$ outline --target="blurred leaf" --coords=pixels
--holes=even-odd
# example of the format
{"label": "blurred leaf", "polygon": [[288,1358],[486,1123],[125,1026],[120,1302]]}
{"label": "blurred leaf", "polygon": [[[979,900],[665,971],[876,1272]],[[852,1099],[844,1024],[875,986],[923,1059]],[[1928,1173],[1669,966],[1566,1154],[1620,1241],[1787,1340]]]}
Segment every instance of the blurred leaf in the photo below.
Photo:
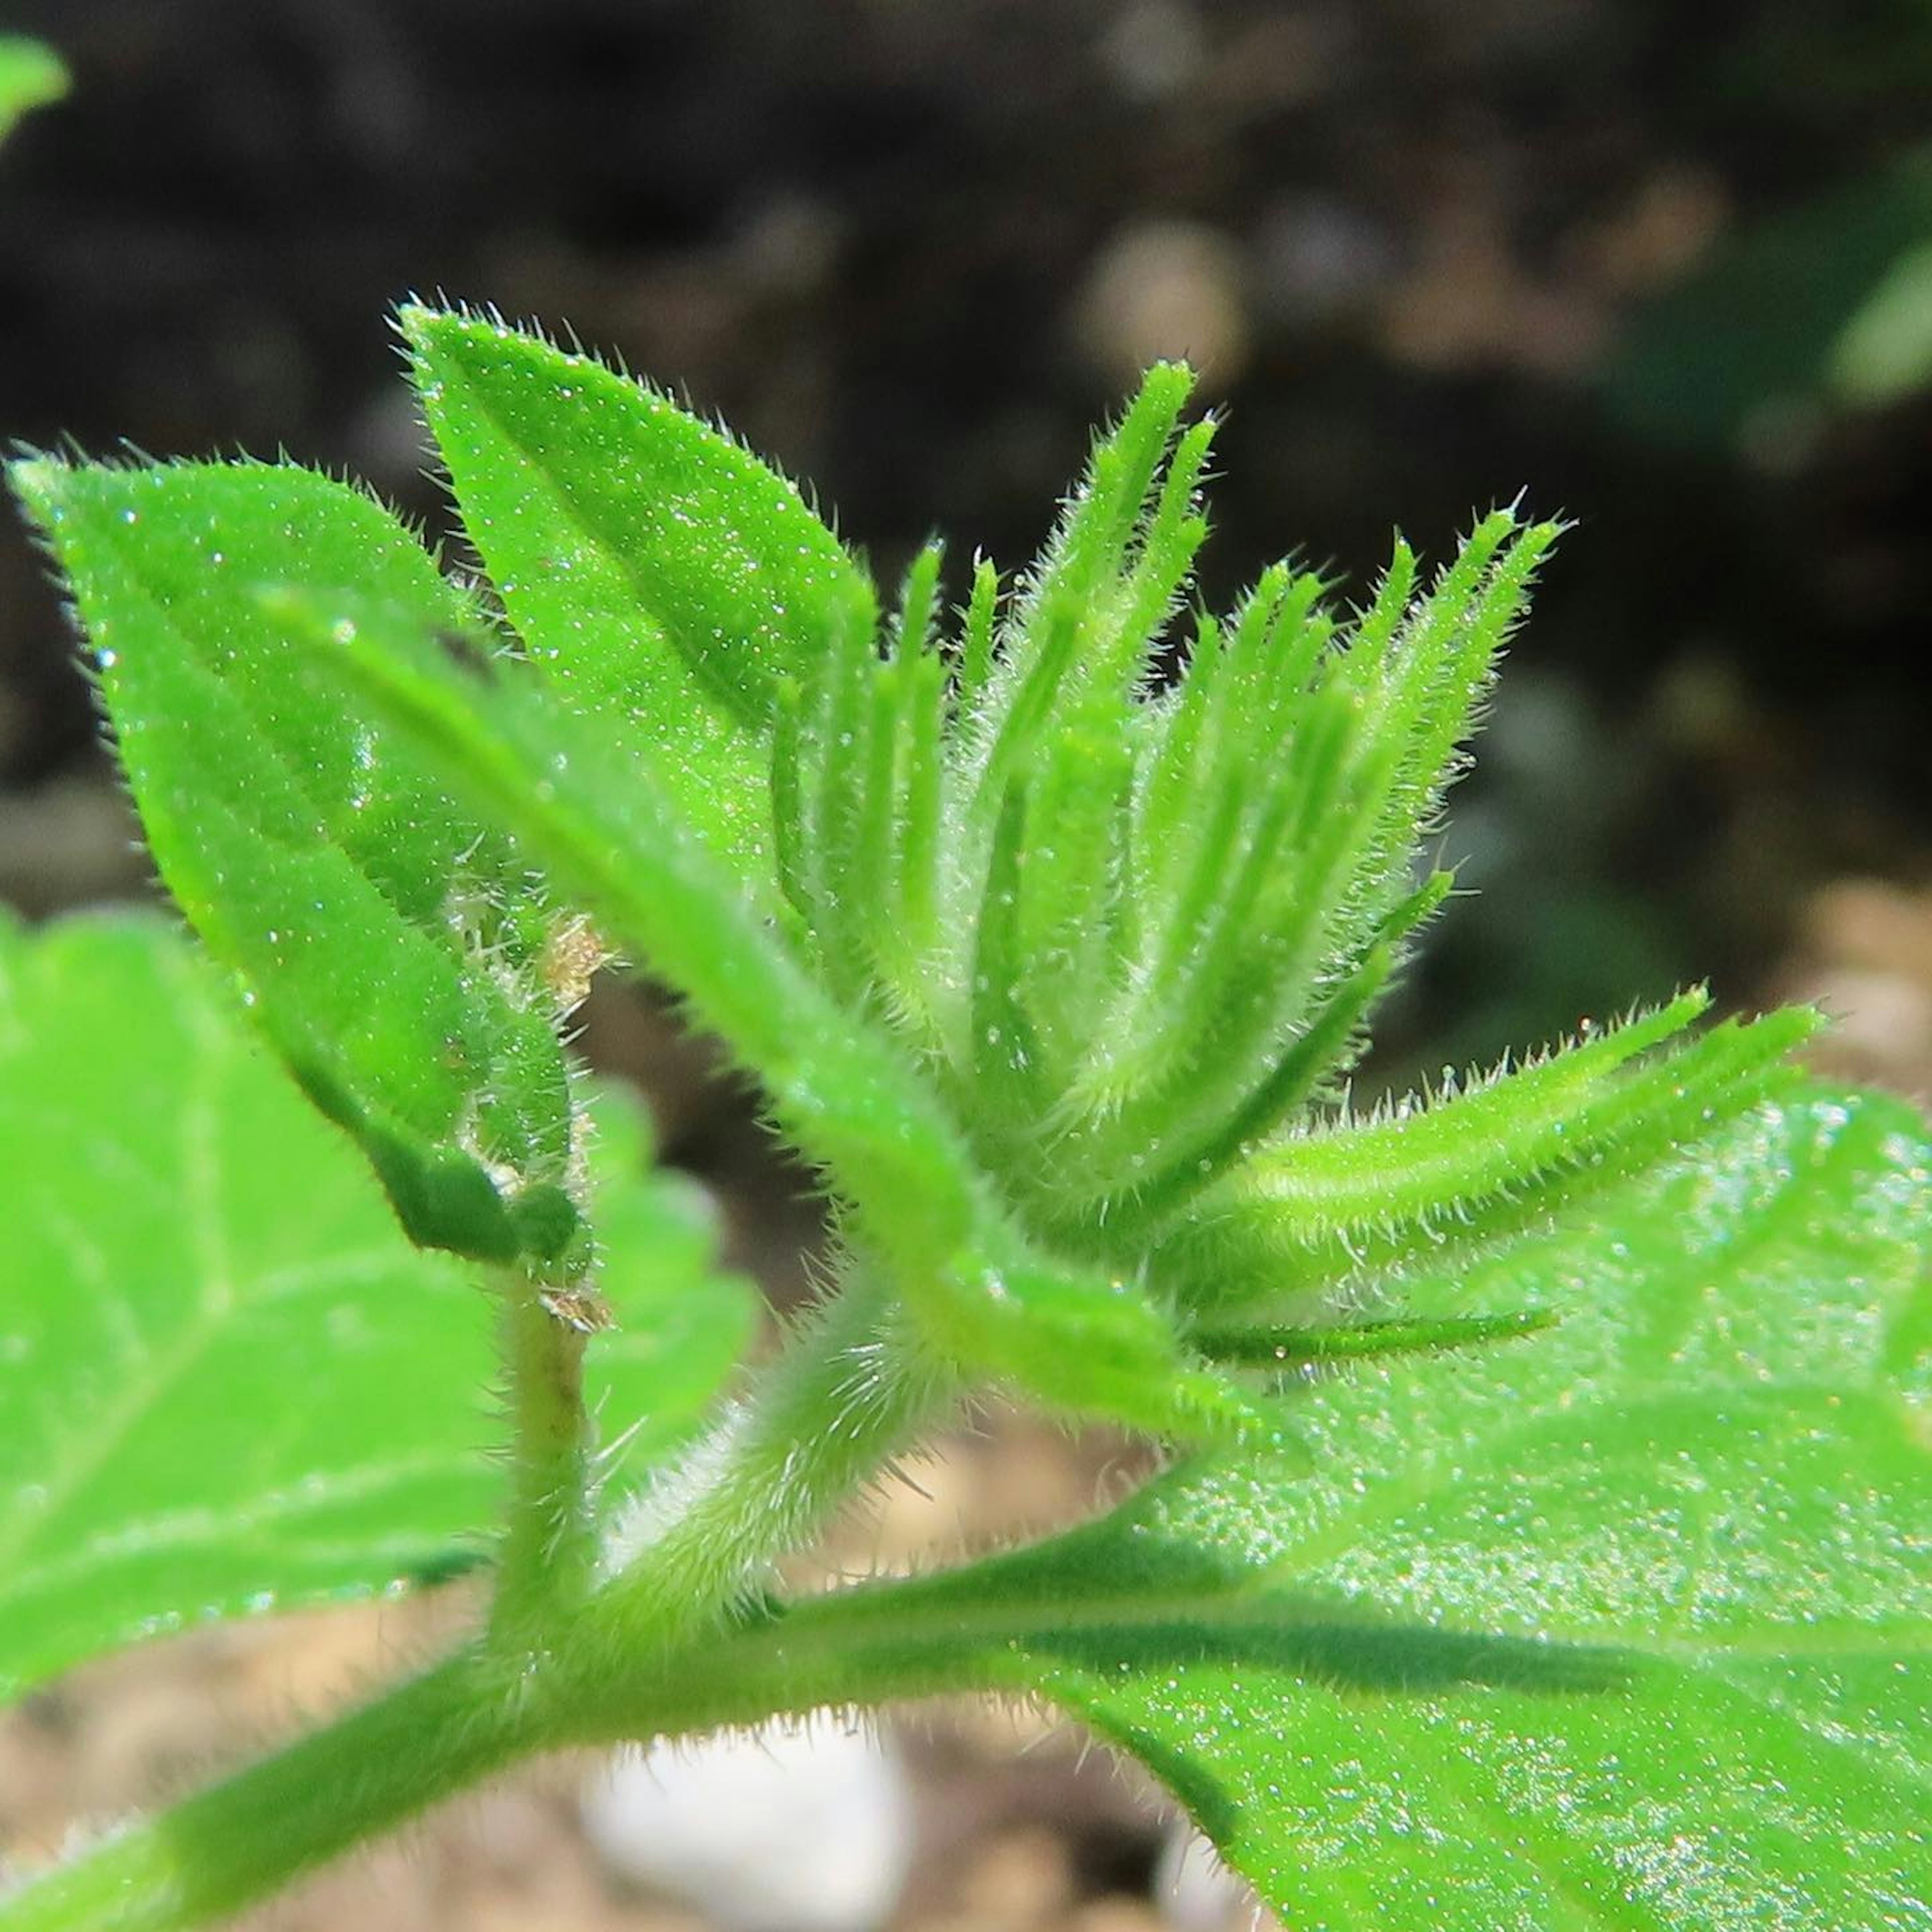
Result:
{"label": "blurred leaf", "polygon": [[449,1261],[411,1249],[356,1153],[302,1102],[184,944],[152,923],[73,922],[36,938],[0,928],[0,1154],[11,1204],[0,1276],[0,1690],[10,1690],[128,1638],[218,1616],[370,1593],[447,1568],[457,1540],[490,1521],[498,1486],[482,1390],[492,1372],[489,1307]]}
{"label": "blurred leaf", "polygon": [[1879,406],[1932,386],[1932,238],[1898,256],[1880,284],[1840,331],[1830,357],[1830,374],[1837,392],[1853,404]]}
{"label": "blurred leaf", "polygon": [[19,37],[0,35],[0,140],[3,140],[26,112],[62,98],[68,91],[70,80],[64,66],[52,50],[38,42]]}
{"label": "blurred leaf", "polygon": [[[0,1698],[120,1642],[222,1616],[340,1600],[438,1579],[485,1557],[500,1486],[487,1390],[495,1372],[490,1303],[451,1259],[411,1248],[354,1150],[307,1107],[188,946],[152,921],[72,921],[35,937],[0,923],[0,1156],[10,1202],[0,1296]],[[614,1099],[598,1177],[602,1282],[620,1326],[591,1343],[586,1378],[608,1439],[638,1424],[626,1452],[633,1467],[685,1439],[749,1338],[757,1304],[745,1283],[712,1270],[711,1228],[686,1186],[644,1171],[644,1136]]]}
{"label": "blurred leaf", "polygon": [[716,1268],[719,1232],[716,1209],[695,1181],[677,1172],[654,1168],[651,1126],[643,1106],[626,1090],[604,1083],[590,1101],[590,1157],[592,1210],[598,1252],[596,1282],[616,1324],[592,1340],[584,1364],[585,1402],[603,1442],[634,1473],[682,1443],[754,1340],[764,1303],[751,1281]]}
{"label": "blurred leaf", "polygon": [[1925,271],[1912,267],[1932,243],[1932,155],[1911,154],[1886,172],[1856,180],[1794,207],[1719,244],[1690,278],[1639,314],[1607,372],[1609,405],[1632,428],[1659,440],[1688,445],[1731,445],[1770,419],[1761,412],[1888,401],[1924,378],[1927,334]]}

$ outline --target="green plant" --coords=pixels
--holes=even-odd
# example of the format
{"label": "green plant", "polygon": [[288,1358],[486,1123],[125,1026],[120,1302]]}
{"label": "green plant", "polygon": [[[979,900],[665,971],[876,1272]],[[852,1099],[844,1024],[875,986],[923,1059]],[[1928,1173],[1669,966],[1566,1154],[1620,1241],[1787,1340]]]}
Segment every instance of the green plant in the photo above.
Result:
{"label": "green plant", "polygon": [[[84,923],[0,941],[0,1142],[31,1210],[12,1235],[0,1408],[18,1506],[0,1544],[0,1673],[20,1684],[160,1621],[440,1574],[466,1549],[494,1568],[485,1625],[429,1673],[44,1877],[0,1908],[0,1928],[200,1924],[525,1753],[969,1688],[1046,1697],[1150,1766],[1293,1925],[1876,1928],[1922,1917],[1931,1336],[1925,1136],[1897,1103],[1818,1093],[1785,1061],[1814,1024],[1796,1011],[1693,1034],[1697,992],[1495,1074],[1357,1119],[1346,1084],[1373,1006],[1450,881],[1412,866],[1554,527],[1498,512],[1431,578],[1406,546],[1353,615],[1310,573],[1275,566],[1225,621],[1192,612],[1183,668],[1166,648],[1187,600],[1212,422],[1184,425],[1186,374],[1160,367],[1094,454],[1040,561],[1010,591],[984,562],[952,622],[936,548],[915,560],[883,625],[868,577],[784,481],[656,393],[488,317],[406,309],[412,375],[490,588],[449,575],[370,496],[291,466],[16,463],[13,480],[69,581],[152,852],[179,905],[333,1136],[244,1047],[215,976],[152,928]],[[640,1136],[572,1075],[556,1028],[598,948],[584,915],[721,1039],[825,1185],[836,1242],[823,1300],[728,1396],[706,1400],[745,1336],[742,1303],[658,1184],[637,1178]],[[771,1564],[987,1387],[1157,1438],[1165,1470],[1120,1506],[1066,1534],[929,1576],[788,1599]],[[465,1275],[488,1286],[506,1390],[507,1468],[493,1484],[462,1410],[485,1346]],[[592,1442],[591,1377],[608,1428],[647,1413],[662,1432],[613,1467]],[[352,1141],[380,1175],[406,1243],[353,1168]]]}
{"label": "green plant", "polygon": [[0,140],[4,140],[22,116],[36,107],[60,100],[68,91],[68,78],[64,65],[52,50],[36,41],[14,36],[0,35]]}

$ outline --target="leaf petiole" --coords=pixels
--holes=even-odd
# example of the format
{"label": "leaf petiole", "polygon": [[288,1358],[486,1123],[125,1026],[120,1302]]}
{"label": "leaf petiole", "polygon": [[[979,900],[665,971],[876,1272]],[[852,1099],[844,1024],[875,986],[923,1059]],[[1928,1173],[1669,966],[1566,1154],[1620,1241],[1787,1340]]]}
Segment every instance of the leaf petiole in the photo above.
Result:
{"label": "leaf petiole", "polygon": [[501,1544],[490,1628],[490,1643],[500,1654],[541,1654],[560,1617],[579,1603],[592,1579],[596,1555],[592,1478],[593,1435],[584,1403],[583,1365],[586,1332],[557,1310],[538,1280],[514,1266],[494,1271],[502,1304],[501,1348],[506,1372],[512,1475],[508,1516]]}

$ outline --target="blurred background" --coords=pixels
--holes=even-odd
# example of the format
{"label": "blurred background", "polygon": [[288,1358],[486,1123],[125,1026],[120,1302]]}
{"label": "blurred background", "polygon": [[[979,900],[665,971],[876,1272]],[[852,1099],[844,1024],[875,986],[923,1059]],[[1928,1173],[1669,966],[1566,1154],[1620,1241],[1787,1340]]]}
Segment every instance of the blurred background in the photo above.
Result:
{"label": "blurred background", "polygon": [[[1468,884],[1389,1018],[1381,1077],[1484,1057],[1708,974],[1724,1006],[1816,997],[1840,1015],[1832,1069],[1932,1092],[1932,706],[1924,669],[1932,571],[1932,0],[1678,5],[1671,0],[20,0],[0,26],[52,40],[74,70],[72,97],[28,118],[0,154],[0,436],[172,454],[275,452],[362,475],[435,530],[444,526],[384,314],[406,292],[442,292],[574,328],[729,422],[836,507],[842,529],[889,576],[931,530],[1004,566],[1028,559],[1100,416],[1156,355],[1188,354],[1226,420],[1205,590],[1220,602],[1288,548],[1365,586],[1396,527],[1440,557],[1477,509],[1516,495],[1576,521],[1545,582],[1442,847]],[[1151,1912],[1160,1828],[1110,1774],[1074,1773],[1054,1745],[1018,1767],[963,1720],[918,1747],[926,1805],[957,1826],[904,1911],[934,1922],[1030,1924]],[[0,897],[34,914],[147,890],[54,595],[13,518],[0,518]],[[810,1213],[646,998],[606,988],[591,1010],[592,1054],[646,1079],[671,1149],[734,1204],[736,1251],[790,1295]],[[100,1745],[86,1683],[0,1736],[0,1833],[138,1796],[270,1722],[258,1713]],[[1025,1442],[920,1510],[988,1534],[1008,1506],[1045,1520],[1088,1502],[1095,1462]],[[589,1879],[568,1911],[492,1880],[464,1924],[639,1922]],[[205,1715],[241,1677],[190,1651],[157,1699]],[[322,1625],[303,1658],[380,1641],[356,1624]],[[278,1697],[309,1666],[257,1633]],[[379,1884],[406,1920],[424,1860]]]}

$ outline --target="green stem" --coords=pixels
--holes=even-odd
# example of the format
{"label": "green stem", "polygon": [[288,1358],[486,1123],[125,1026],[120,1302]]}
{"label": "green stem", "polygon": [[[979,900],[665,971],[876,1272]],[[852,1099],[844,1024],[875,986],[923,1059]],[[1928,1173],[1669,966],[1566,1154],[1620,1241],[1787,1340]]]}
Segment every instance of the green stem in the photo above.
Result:
{"label": "green stem", "polygon": [[986,1630],[962,1612],[933,1612],[914,1602],[900,1616],[896,1586],[880,1586],[880,1601],[864,1586],[802,1602],[774,1617],[680,1654],[675,1672],[621,1672],[592,1696],[580,1693],[558,1704],[559,1738],[569,1746],[600,1746],[759,1724],[774,1717],[802,1716],[829,1707],[868,1707],[946,1695],[1032,1690],[1029,1660],[1010,1640],[1031,1634],[1036,1626],[1022,1616],[986,1618]]}
{"label": "green stem", "polygon": [[0,1932],[184,1932],[225,1918],[274,1893],[304,1872],[540,1750],[648,1739],[809,1711],[830,1703],[866,1702],[1018,1684],[1018,1660],[1003,1644],[971,1643],[943,1618],[896,1616],[896,1598],[868,1598],[854,1618],[841,1598],[799,1611],[682,1654],[675,1670],[650,1667],[563,1679],[552,1660],[520,1678],[477,1646],[44,1877],[0,1904]]}
{"label": "green stem", "polygon": [[940,1412],[956,1384],[926,1365],[882,1281],[860,1268],[656,1496],[661,1519],[629,1558],[586,1598],[570,1573],[589,1562],[581,1413],[574,1392],[574,1340],[531,1293],[510,1304],[512,1406],[518,1425],[512,1518],[490,1635],[440,1666],[0,1901],[0,1932],[181,1932],[237,1912],[308,1870],[536,1750],[568,1744],[743,1722],[852,1694],[850,1672],[836,1657],[802,1673],[748,1630],[743,1682],[700,1660],[740,1654],[738,1639],[720,1640],[716,1624],[778,1557],[796,1548]]}
{"label": "green stem", "polygon": [[800,1547],[938,1418],[957,1395],[956,1378],[928,1358],[915,1330],[878,1271],[861,1262],[851,1268],[840,1291],[804,1324],[753,1388],[645,1497],[628,1528],[619,1530],[614,1573],[585,1606],[571,1637],[573,1654],[590,1662],[616,1657],[634,1670],[710,1626],[762,1583],[772,1563]]}
{"label": "green stem", "polygon": [[501,1279],[508,1413],[512,1426],[510,1497],[490,1623],[490,1643],[500,1651],[541,1654],[554,1638],[558,1624],[588,1588],[595,1561],[595,1527],[591,1505],[591,1433],[582,1398],[582,1366],[585,1336],[547,1305],[541,1283],[516,1270],[505,1270]]}
{"label": "green stem", "polygon": [[224,1918],[277,1890],[302,1872],[372,1835],[394,1828],[440,1798],[477,1781],[514,1758],[558,1739],[541,1705],[480,1652],[467,1649],[432,1670],[44,1876],[0,1906],[0,1928],[13,1932],[177,1932]]}

